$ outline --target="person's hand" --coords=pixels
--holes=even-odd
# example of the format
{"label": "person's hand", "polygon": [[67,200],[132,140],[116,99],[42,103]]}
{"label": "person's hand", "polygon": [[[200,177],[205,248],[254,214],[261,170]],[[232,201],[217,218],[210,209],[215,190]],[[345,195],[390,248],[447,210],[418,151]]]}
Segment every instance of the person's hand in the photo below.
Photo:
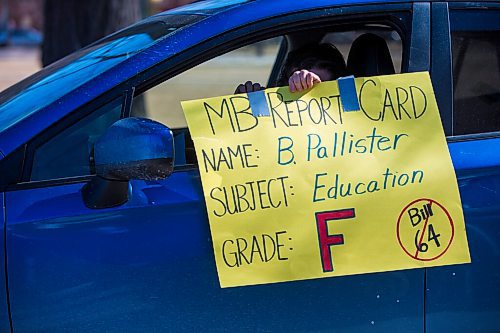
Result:
{"label": "person's hand", "polygon": [[258,83],[252,83],[251,81],[247,81],[245,84],[240,84],[236,89],[234,94],[245,93],[253,92],[262,90],[266,89]]}
{"label": "person's hand", "polygon": [[291,92],[299,92],[308,89],[312,88],[314,84],[322,82],[321,81],[320,77],[316,74],[307,70],[300,70],[293,73],[289,79],[289,87]]}

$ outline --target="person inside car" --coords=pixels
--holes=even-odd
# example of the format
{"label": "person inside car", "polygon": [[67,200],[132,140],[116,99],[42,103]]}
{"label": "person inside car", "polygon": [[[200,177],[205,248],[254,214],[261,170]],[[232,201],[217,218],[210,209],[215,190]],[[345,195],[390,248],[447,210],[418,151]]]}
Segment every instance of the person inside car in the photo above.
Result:
{"label": "person inside car", "polygon": [[[325,81],[335,80],[340,77],[348,75],[347,68],[343,56],[334,45],[327,43],[319,44],[308,44],[294,51],[290,52],[280,74],[277,84],[277,86],[283,86],[288,85],[291,92],[297,92],[312,88],[316,84]],[[266,89],[258,83],[248,81],[244,84],[240,84],[236,89],[234,94],[252,92]]]}

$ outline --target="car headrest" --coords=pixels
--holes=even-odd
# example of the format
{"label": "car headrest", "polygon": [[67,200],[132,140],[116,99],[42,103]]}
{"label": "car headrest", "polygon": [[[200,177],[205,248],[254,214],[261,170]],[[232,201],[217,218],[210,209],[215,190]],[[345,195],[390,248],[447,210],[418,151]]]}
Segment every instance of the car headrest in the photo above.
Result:
{"label": "car headrest", "polygon": [[389,75],[395,73],[393,62],[387,45],[383,38],[371,33],[367,33],[358,37],[351,46],[347,62],[347,68],[350,73],[356,77],[361,77],[383,75]]}

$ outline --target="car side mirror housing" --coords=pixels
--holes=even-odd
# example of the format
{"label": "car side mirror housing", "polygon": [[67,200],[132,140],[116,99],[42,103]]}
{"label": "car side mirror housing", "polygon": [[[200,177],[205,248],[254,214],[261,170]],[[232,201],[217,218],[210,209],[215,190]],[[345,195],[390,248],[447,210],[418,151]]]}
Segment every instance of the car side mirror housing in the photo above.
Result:
{"label": "car side mirror housing", "polygon": [[86,206],[90,208],[107,208],[121,205],[129,200],[129,180],[135,179],[140,180],[154,180],[165,179],[173,172],[174,160],[174,146],[173,135],[170,129],[164,125],[153,120],[140,118],[124,118],[111,125],[103,135],[98,139],[94,145],[90,163],[97,175],[83,187],[82,194]]}

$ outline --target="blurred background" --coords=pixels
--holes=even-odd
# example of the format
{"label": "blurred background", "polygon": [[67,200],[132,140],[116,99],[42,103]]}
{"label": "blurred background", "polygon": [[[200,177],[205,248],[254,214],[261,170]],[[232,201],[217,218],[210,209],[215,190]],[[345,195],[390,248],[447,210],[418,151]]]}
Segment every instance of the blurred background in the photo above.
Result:
{"label": "blurred background", "polygon": [[144,17],[195,1],[193,0],[0,0],[0,92],[4,89],[37,71],[41,68],[92,42],[132,23]]}

